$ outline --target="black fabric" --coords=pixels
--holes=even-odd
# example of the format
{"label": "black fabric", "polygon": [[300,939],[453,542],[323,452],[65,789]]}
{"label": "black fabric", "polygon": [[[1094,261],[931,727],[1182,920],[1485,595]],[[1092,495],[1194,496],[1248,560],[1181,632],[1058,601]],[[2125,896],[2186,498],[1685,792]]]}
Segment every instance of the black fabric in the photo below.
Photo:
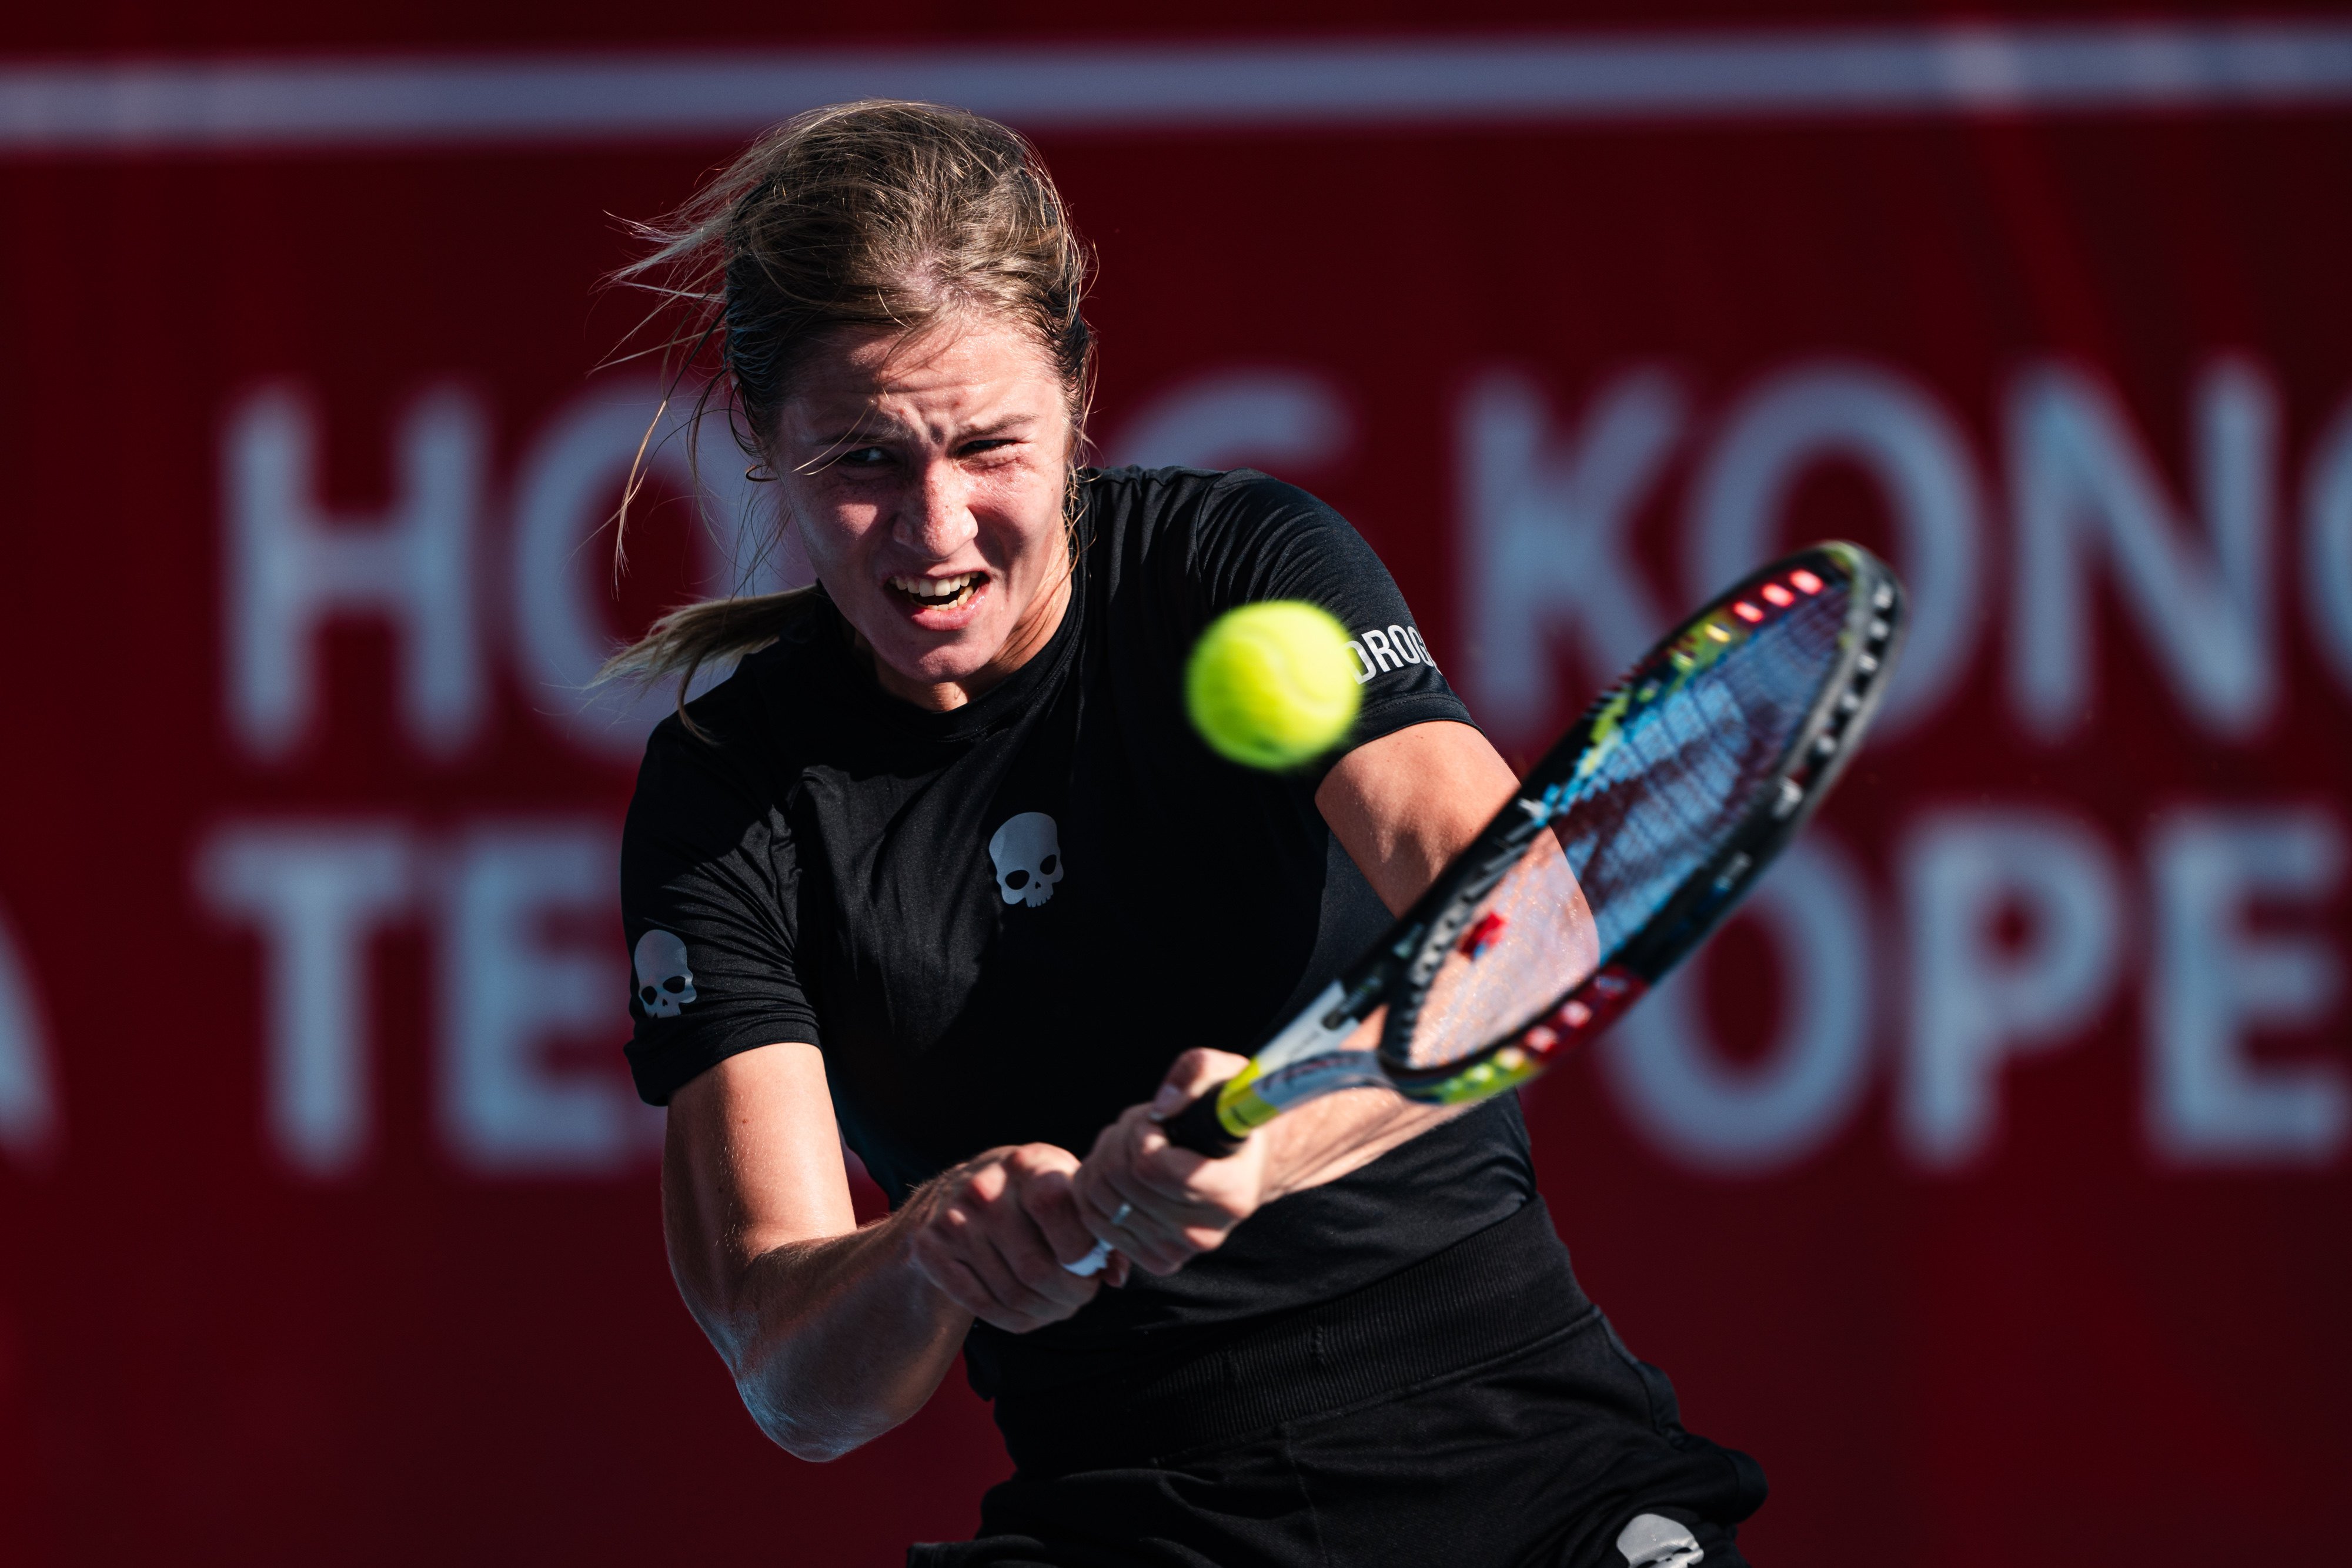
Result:
{"label": "black fabric", "polygon": [[[973,1542],[912,1547],[908,1568],[1423,1568],[1429,1563],[1554,1568],[1627,1568],[1614,1543],[1629,1521],[1647,1512],[1683,1523],[1705,1551],[1704,1568],[1739,1568],[1735,1528],[1765,1500],[1766,1482],[1752,1458],[1685,1432],[1665,1375],[1632,1356],[1580,1290],[1540,1202],[1382,1282],[1148,1373],[997,1403],[1019,1470],[983,1499],[981,1533]],[[1202,1422],[1227,1423],[1204,1441]]]}
{"label": "black fabric", "polygon": [[1129,1373],[997,1400],[993,1414],[1016,1467],[1032,1479],[1079,1469],[1149,1464],[1158,1456],[1226,1444],[1295,1418],[1349,1406],[1518,1350],[1591,1311],[1539,1197],[1511,1216],[1381,1281],[1328,1301],[1293,1311],[1182,1354],[1139,1365]]}
{"label": "black fabric", "polygon": [[[1382,929],[1387,917],[1312,803],[1320,769],[1275,776],[1223,762],[1194,736],[1181,709],[1182,661],[1205,623],[1234,604],[1305,597],[1329,608],[1357,638],[1365,700],[1354,744],[1426,720],[1468,720],[1421,643],[1397,588],[1364,541],[1329,507],[1261,474],[1128,469],[1086,476],[1073,605],[1049,645],[1000,685],[950,714],[923,712],[883,694],[826,603],[690,708],[708,742],[667,721],[652,739],[625,831],[622,904],[632,953],[650,930],[682,939],[691,985],[639,974],[629,1058],[641,1095],[656,1103],[729,1054],[791,1040],[821,1049],[844,1134],[896,1203],[920,1180],[989,1146],[1040,1140],[1084,1153],[1102,1124],[1151,1094],[1172,1057],[1196,1044],[1245,1052]],[[1219,1249],[1165,1281],[1140,1276],[1066,1322],[1023,1337],[976,1327],[967,1361],[982,1394],[1050,1386],[1165,1354],[1219,1328],[1356,1291],[1503,1218],[1534,1192],[1523,1124],[1508,1098],[1405,1145],[1348,1177],[1267,1206]],[[1055,862],[1007,897],[989,845],[1002,826],[1027,812],[1052,818]]]}

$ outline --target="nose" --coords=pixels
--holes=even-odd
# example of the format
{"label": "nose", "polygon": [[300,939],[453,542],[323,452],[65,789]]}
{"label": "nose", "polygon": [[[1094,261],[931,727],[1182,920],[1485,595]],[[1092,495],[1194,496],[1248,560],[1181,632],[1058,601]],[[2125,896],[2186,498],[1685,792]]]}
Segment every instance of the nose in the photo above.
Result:
{"label": "nose", "polygon": [[901,511],[895,528],[902,543],[931,558],[942,560],[951,556],[977,534],[977,526],[968,504],[968,480],[954,463],[943,457],[925,463],[917,474],[915,486]]}

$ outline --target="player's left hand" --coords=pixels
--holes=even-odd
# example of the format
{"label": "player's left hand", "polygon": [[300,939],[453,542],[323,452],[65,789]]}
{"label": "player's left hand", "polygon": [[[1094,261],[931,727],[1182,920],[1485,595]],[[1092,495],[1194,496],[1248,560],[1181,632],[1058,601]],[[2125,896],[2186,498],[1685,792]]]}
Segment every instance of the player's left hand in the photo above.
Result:
{"label": "player's left hand", "polygon": [[1197,1048],[1178,1057],[1151,1103],[1131,1107],[1101,1132],[1073,1180],[1081,1215],[1093,1234],[1154,1275],[1170,1275],[1195,1255],[1219,1247],[1232,1228],[1276,1195],[1268,1188],[1268,1145],[1264,1134],[1255,1134],[1230,1156],[1215,1160],[1170,1144],[1160,1122],[1244,1069],[1248,1059],[1226,1052]]}

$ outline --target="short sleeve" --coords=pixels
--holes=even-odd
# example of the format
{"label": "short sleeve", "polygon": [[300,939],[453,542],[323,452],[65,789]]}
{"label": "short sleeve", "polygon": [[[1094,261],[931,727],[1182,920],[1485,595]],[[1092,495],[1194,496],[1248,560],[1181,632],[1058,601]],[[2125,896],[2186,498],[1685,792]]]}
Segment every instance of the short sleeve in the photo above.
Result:
{"label": "short sleeve", "polygon": [[1438,669],[1400,588],[1366,540],[1337,511],[1303,490],[1255,471],[1239,470],[1219,476],[1203,499],[1193,542],[1192,571],[1206,598],[1204,620],[1241,603],[1271,599],[1304,599],[1328,610],[1347,629],[1363,700],[1349,744],[1354,747],[1416,724],[1440,719],[1472,724],[1468,710]]}
{"label": "short sleeve", "polygon": [[624,830],[621,862],[624,930],[631,961],[633,1038],[625,1051],[637,1091],[647,1103],[664,1105],[677,1090],[729,1055],[783,1041],[823,1043],[794,963],[797,866],[782,809],[758,766],[724,745],[694,737],[673,717],[655,730]]}

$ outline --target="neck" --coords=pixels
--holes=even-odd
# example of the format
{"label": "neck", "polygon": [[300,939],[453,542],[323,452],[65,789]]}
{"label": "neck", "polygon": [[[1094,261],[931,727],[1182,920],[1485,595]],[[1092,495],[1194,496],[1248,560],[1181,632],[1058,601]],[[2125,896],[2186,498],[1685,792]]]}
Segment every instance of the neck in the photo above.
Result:
{"label": "neck", "polygon": [[889,695],[927,711],[946,712],[965,706],[1020,669],[1045,647],[1060,626],[1073,593],[1073,570],[1066,565],[1053,583],[1037,596],[994,657],[976,672],[954,680],[930,684],[908,677],[875,656],[869,644],[853,631],[856,644],[874,670],[877,684]]}

